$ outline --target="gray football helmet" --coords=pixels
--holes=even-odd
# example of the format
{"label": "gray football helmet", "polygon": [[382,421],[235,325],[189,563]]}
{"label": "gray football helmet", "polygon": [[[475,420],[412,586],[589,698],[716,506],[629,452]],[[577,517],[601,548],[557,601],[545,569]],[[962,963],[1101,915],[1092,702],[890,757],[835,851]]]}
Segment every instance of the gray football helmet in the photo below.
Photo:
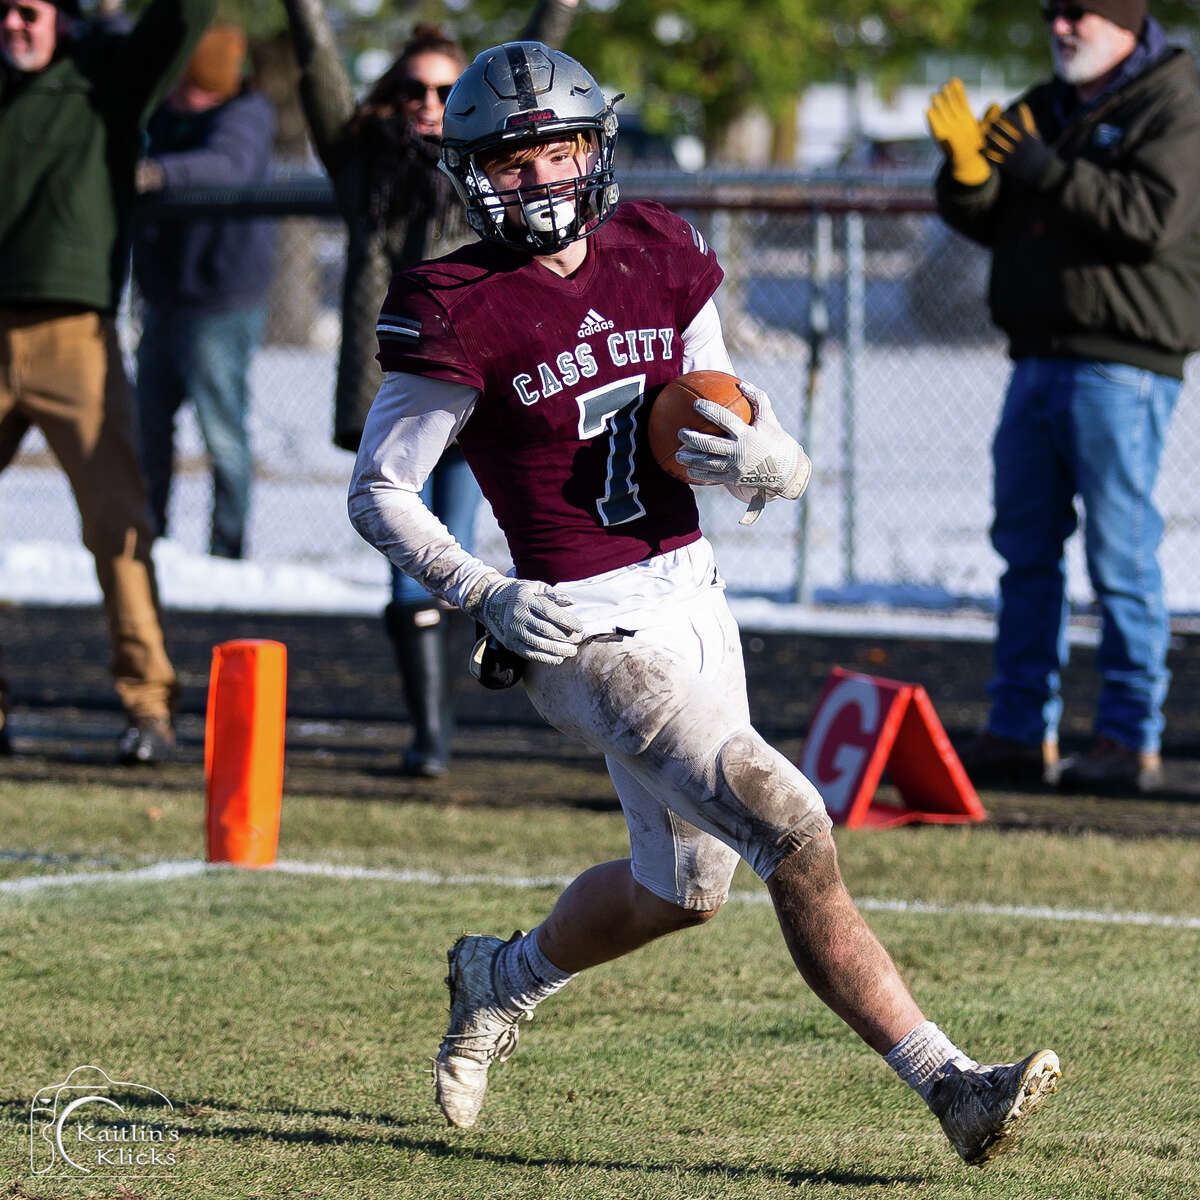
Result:
{"label": "gray football helmet", "polygon": [[[619,198],[612,167],[618,124],[612,103],[606,102],[595,79],[572,57],[538,42],[511,42],[483,51],[461,75],[447,99],[443,121],[441,169],[449,176],[466,207],[469,224],[481,238],[534,254],[550,254],[593,233],[611,215]],[[478,163],[480,154],[579,132],[593,134],[598,156],[589,174],[563,183],[497,192]],[[524,223],[506,217],[519,206]]]}

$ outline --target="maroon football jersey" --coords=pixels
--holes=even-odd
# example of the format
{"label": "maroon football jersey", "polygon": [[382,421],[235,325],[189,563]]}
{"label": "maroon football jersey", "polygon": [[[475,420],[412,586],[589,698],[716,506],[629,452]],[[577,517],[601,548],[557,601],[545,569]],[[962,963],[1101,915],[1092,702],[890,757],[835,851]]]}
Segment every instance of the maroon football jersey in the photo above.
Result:
{"label": "maroon football jersey", "polygon": [[650,406],[661,387],[682,371],[682,333],[719,286],[723,274],[712,251],[694,227],[654,202],[623,203],[589,240],[587,257],[573,278],[563,279],[525,255],[482,241],[395,276],[378,324],[381,367],[478,387],[481,397],[457,440],[504,533],[519,577],[554,583],[599,574],[687,544],[701,536],[692,488],[661,471],[650,453],[646,428]]}

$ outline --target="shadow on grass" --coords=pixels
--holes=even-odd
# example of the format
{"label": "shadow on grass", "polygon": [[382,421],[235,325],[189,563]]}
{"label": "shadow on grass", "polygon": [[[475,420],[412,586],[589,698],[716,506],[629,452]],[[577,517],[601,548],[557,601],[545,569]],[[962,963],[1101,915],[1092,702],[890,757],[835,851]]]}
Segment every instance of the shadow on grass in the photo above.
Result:
{"label": "shadow on grass", "polygon": [[[207,1098],[174,1101],[175,1112],[192,1120],[188,1124],[170,1123],[182,1137],[243,1142],[251,1139],[296,1146],[379,1145],[419,1152],[437,1158],[479,1162],[501,1166],[545,1168],[579,1168],[677,1176],[689,1173],[738,1181],[769,1180],[793,1186],[826,1185],[861,1187],[872,1185],[925,1185],[931,1177],[915,1173],[878,1173],[849,1170],[735,1166],[719,1162],[681,1163],[579,1155],[527,1155],[495,1152],[484,1147],[459,1145],[448,1138],[427,1137],[403,1131],[408,1123],[386,1114],[356,1112],[337,1108],[317,1110],[252,1108]],[[269,1117],[292,1120],[337,1120],[374,1129],[270,1129]],[[28,1122],[29,1099],[0,1097],[0,1117],[24,1124]],[[221,1116],[230,1113],[265,1119],[260,1123],[219,1124]],[[130,1095],[126,1107],[141,1107],[143,1102]],[[213,1124],[195,1120],[211,1113]]]}
{"label": "shadow on grass", "polygon": [[[680,1163],[580,1155],[547,1155],[503,1153],[480,1147],[455,1144],[452,1134],[444,1138],[420,1136],[405,1129],[428,1119],[408,1123],[389,1115],[334,1108],[318,1110],[250,1108],[208,1099],[200,1101],[176,1103],[176,1109],[196,1118],[210,1111],[216,1122],[224,1112],[267,1118],[333,1120],[372,1125],[375,1129],[276,1129],[250,1121],[237,1125],[173,1125],[183,1137],[242,1141],[255,1138],[284,1145],[330,1146],[335,1145],[379,1145],[422,1153],[434,1158],[473,1161],[500,1166],[543,1168],[578,1168],[678,1176],[690,1173],[739,1181],[763,1179],[795,1186],[822,1184],[853,1187],[873,1185],[926,1185],[930,1175],[913,1173],[880,1173],[831,1169],[778,1168],[767,1166],[734,1166],[719,1162]],[[1,1112],[14,1102],[0,1101]]]}

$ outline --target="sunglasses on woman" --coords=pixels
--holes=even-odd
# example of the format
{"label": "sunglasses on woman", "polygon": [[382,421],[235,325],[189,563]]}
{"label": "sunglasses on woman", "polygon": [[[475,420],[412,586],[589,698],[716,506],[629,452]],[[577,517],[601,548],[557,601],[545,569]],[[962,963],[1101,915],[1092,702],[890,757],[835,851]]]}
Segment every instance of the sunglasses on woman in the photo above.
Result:
{"label": "sunglasses on woman", "polygon": [[398,88],[404,99],[415,102],[424,100],[428,92],[435,92],[440,102],[444,107],[454,84],[430,85],[412,78],[406,78],[399,81]]}

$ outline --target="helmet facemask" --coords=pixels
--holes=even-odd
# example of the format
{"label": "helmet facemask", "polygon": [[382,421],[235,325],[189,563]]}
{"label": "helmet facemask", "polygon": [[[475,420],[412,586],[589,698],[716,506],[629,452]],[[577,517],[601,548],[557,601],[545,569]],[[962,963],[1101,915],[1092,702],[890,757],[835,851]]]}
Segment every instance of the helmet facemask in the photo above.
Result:
{"label": "helmet facemask", "polygon": [[[550,183],[497,190],[484,163],[496,171],[497,149],[469,156],[463,184],[458,189],[467,207],[468,222],[482,238],[541,255],[552,254],[593,232],[613,210],[616,190],[612,175],[610,140],[607,163],[589,130],[575,153],[585,153],[593,161],[583,174]],[[509,142],[499,149],[502,163],[508,149],[515,151],[577,139],[578,133]]]}
{"label": "helmet facemask", "polygon": [[[618,122],[612,104],[606,104],[596,83],[573,58],[537,43],[510,43],[482,53],[460,78],[447,102],[441,165],[464,203],[469,224],[481,238],[536,255],[550,255],[593,233],[614,211],[619,194],[612,172]],[[582,175],[543,185],[497,190],[484,167],[511,160],[508,155],[548,143],[573,142],[582,133],[590,145],[591,164]]]}

